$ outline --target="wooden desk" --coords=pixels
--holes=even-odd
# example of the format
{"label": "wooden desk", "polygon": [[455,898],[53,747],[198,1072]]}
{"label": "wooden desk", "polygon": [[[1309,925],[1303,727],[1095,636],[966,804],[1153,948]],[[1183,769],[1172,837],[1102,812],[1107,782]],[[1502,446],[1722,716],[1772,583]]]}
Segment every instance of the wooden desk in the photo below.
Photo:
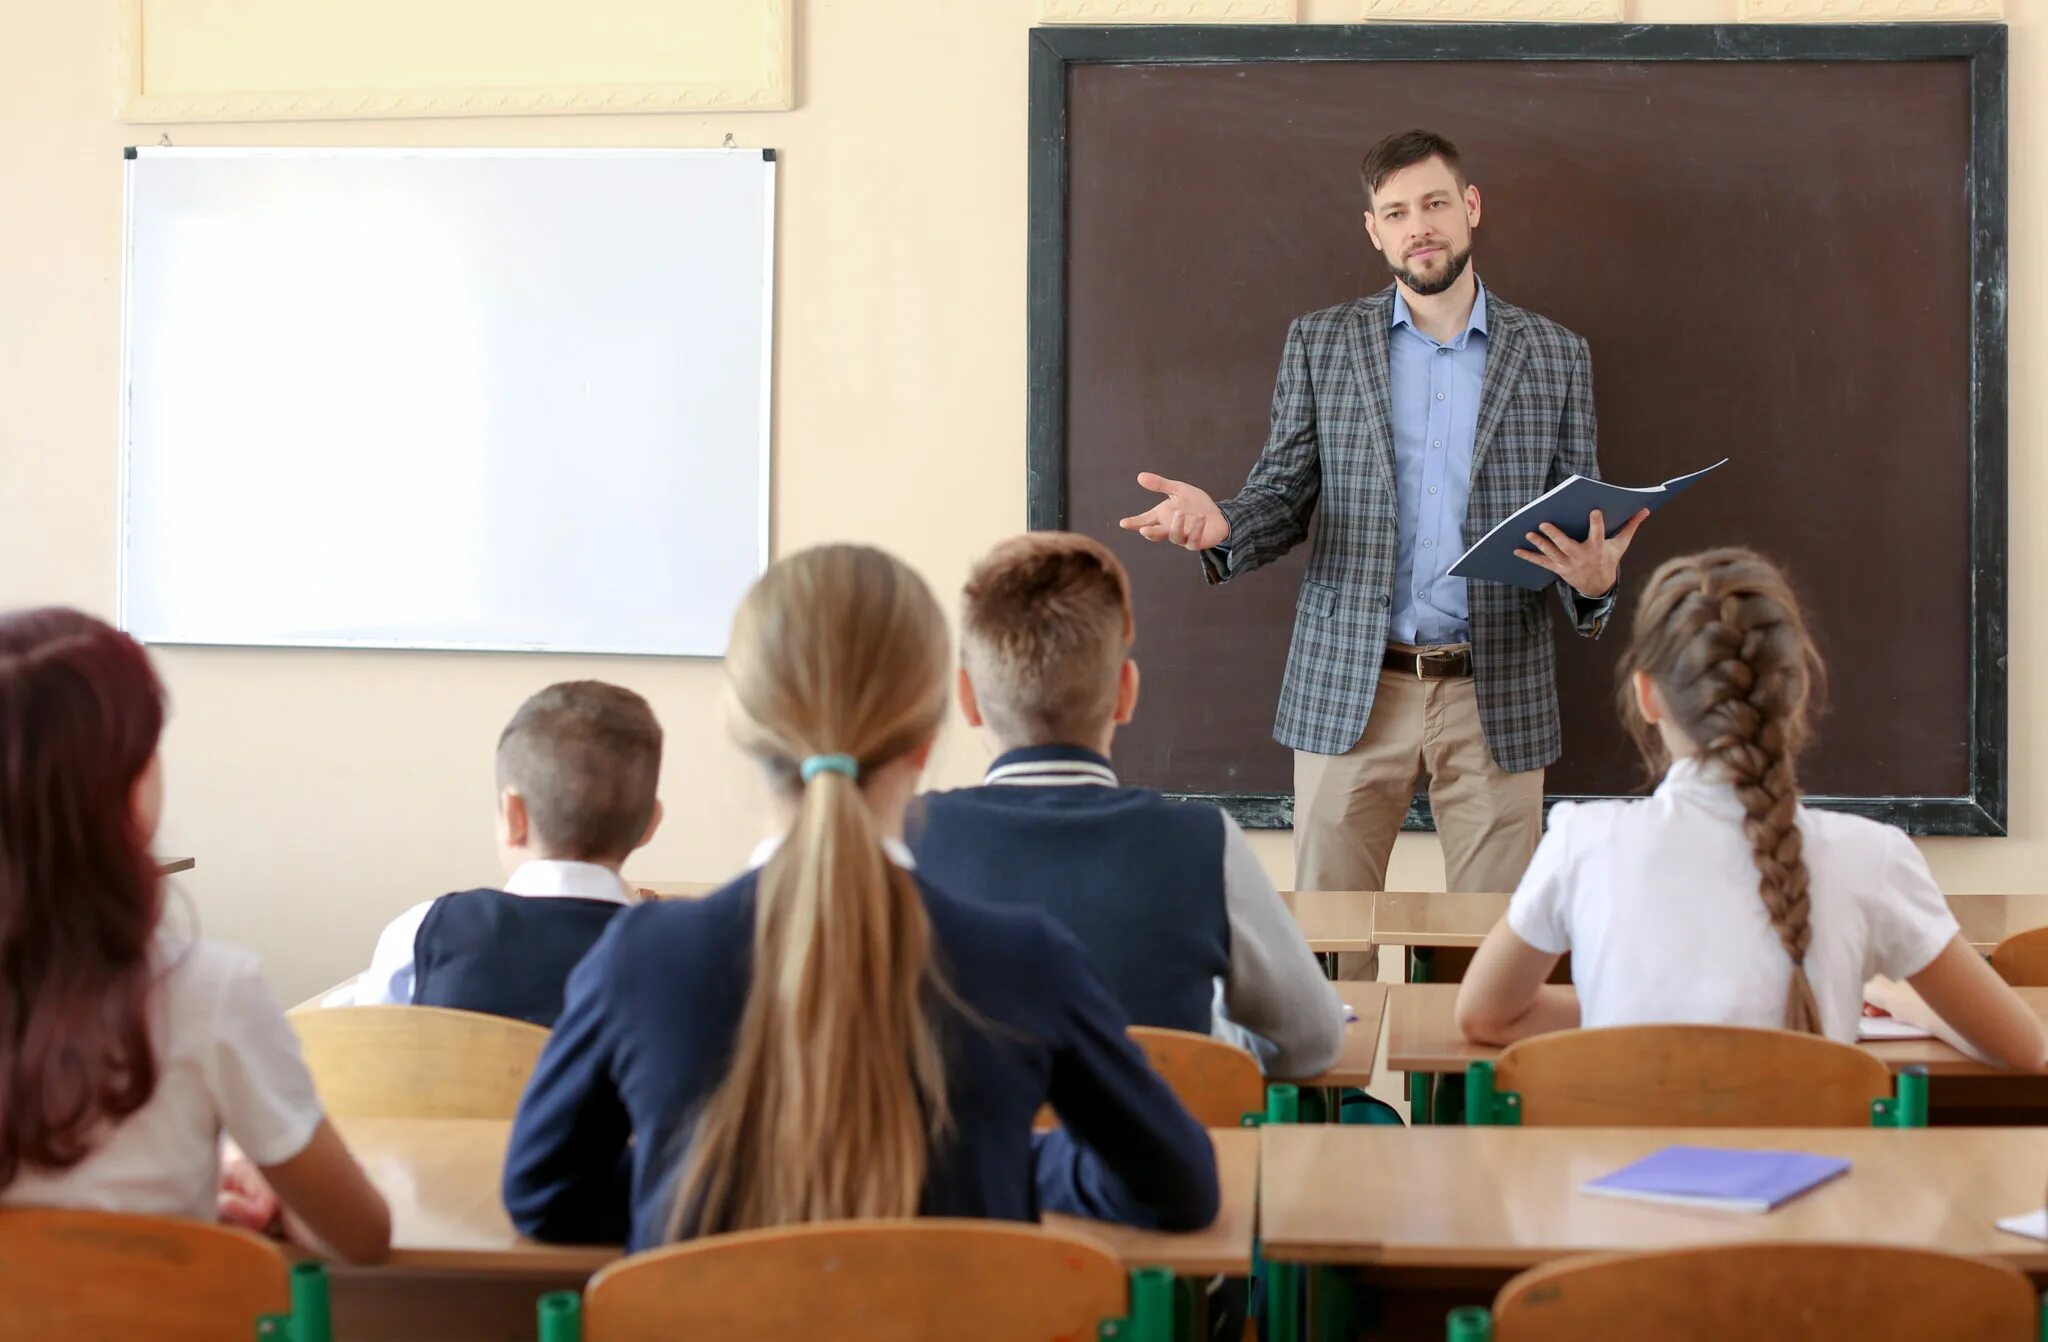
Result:
{"label": "wooden desk", "polygon": [[[1470,1061],[1497,1058],[1500,1049],[1467,1041],[1456,1028],[1453,1013],[1458,984],[1393,984],[1388,986],[1388,1032],[1387,1065],[1390,1070],[1413,1073],[1462,1073]],[[2024,1077],[1978,1062],[1937,1039],[1879,1041],[1860,1045],[1895,1072],[1923,1066],[1931,1076],[1998,1078],[2034,1085],[2043,1078]],[[2026,988],[2015,990],[2040,1014],[2048,1028],[2048,989]]]}
{"label": "wooden desk", "polygon": [[1375,893],[1368,891],[1299,891],[1281,893],[1293,913],[1311,950],[1317,954],[1360,952],[1372,949]]}
{"label": "wooden desk", "polygon": [[[1507,909],[1508,894],[1445,892],[1386,892],[1372,899],[1371,939],[1378,945],[1441,947],[1476,947]],[[2048,894],[1957,894],[1948,898],[1966,941],[1986,953],[2007,936],[2048,925]],[[1371,898],[1325,892],[1317,899]]]}
{"label": "wooden desk", "polygon": [[1506,894],[1447,892],[1389,892],[1379,895],[1374,903],[1372,939],[1379,945],[1476,948],[1506,910],[1509,898]]}
{"label": "wooden desk", "polygon": [[158,858],[158,875],[165,875],[175,874],[193,869],[196,865],[196,859],[191,857]]}
{"label": "wooden desk", "polygon": [[[335,1118],[334,1122],[392,1207],[393,1243],[388,1268],[521,1276],[587,1275],[622,1256],[619,1246],[563,1246],[540,1244],[516,1233],[500,1201],[500,1178],[509,1137],[509,1120]],[[1074,1218],[1050,1215],[1046,1223],[1102,1240],[1131,1266],[1162,1266],[1185,1275],[1246,1274],[1250,1267],[1256,1208],[1258,1133],[1249,1129],[1213,1129],[1223,1190],[1223,1209],[1214,1226],[1187,1235],[1145,1231]]]}
{"label": "wooden desk", "polygon": [[719,884],[698,882],[636,880],[630,882],[642,899],[667,898],[698,898],[719,888]]}
{"label": "wooden desk", "polygon": [[2048,925],[2048,894],[2001,895],[1964,894],[1949,896],[1949,903],[1967,940],[1975,947],[1987,953],[2008,936]]}
{"label": "wooden desk", "polygon": [[[1571,1253],[1604,1250],[1654,1250],[1717,1242],[1843,1240],[1904,1244],[1999,1259],[2028,1272],[2048,1272],[2048,1244],[1998,1232],[1994,1220],[2041,1206],[2042,1170],[2048,1170],[2048,1128],[1717,1130],[1693,1129],[1422,1128],[1300,1125],[1262,1128],[1259,1215],[1263,1253],[1272,1260],[1368,1266],[1395,1275],[1448,1270],[1512,1272]],[[1639,1203],[1580,1193],[1577,1186],[1666,1146],[1676,1144],[1806,1151],[1848,1157],[1851,1173],[1762,1216]]]}
{"label": "wooden desk", "polygon": [[1372,1079],[1386,1007],[1388,984],[1347,979],[1333,984],[1342,1001],[1350,1007],[1358,1019],[1346,1024],[1343,1048],[1338,1059],[1327,1072],[1299,1083],[1304,1087],[1366,1087]]}

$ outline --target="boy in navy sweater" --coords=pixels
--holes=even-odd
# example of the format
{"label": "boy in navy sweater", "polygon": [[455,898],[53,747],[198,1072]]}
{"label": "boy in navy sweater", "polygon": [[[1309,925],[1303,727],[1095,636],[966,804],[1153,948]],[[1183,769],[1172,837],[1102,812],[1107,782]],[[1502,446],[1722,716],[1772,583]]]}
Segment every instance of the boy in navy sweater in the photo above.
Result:
{"label": "boy in navy sweater", "polygon": [[503,888],[452,893],[409,909],[384,930],[367,971],[325,1000],[325,1005],[427,1004],[504,1015],[552,1028],[560,1014],[568,974],[635,894],[618,873],[627,855],[653,837],[662,813],[656,794],[663,731],[645,700],[629,690],[593,680],[553,684],[524,701],[501,735],[497,750],[498,848],[507,879]]}
{"label": "boy in navy sweater", "polygon": [[980,787],[927,795],[909,833],[920,872],[943,888],[1049,913],[1083,944],[1134,1023],[1211,1034],[1251,1049],[1271,1077],[1303,1079],[1328,1069],[1341,1050],[1345,1010],[1237,824],[1217,807],[1173,802],[1153,791],[1121,786],[1108,760],[1115,729],[1134,714],[1140,677],[1129,653],[1135,632],[1127,574],[1109,549],[1084,536],[1038,531],[999,544],[975,569],[964,590],[958,692],[967,720],[990,736],[997,757]]}

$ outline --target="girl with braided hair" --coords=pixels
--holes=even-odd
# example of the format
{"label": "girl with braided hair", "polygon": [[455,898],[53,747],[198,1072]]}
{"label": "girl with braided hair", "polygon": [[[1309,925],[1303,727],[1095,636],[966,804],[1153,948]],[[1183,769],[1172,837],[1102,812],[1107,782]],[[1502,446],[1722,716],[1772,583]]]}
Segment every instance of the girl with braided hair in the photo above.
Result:
{"label": "girl with braided hair", "polygon": [[[1892,993],[1886,1003],[1992,1062],[2034,1072],[2048,1063],[2048,1045],[2035,1015],[1968,945],[1916,847],[1893,826],[1802,806],[1796,771],[1823,688],[1824,670],[1791,587],[1776,566],[1752,551],[1728,547],[1668,561],[1643,588],[1618,679],[1618,708],[1660,784],[1646,800],[1559,804],[1503,921],[1491,931],[1461,986],[1456,1015],[1467,1037],[1496,1044],[1559,1028],[1667,1022],[1782,1028],[1853,1042],[1870,980],[1906,980],[1916,992]],[[1578,993],[1542,986],[1568,950]]]}

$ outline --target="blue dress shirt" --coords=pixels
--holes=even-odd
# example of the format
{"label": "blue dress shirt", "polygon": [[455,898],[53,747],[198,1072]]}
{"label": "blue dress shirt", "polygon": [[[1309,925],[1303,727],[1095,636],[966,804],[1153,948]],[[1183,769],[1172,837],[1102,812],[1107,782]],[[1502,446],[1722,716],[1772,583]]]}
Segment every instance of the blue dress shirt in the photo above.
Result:
{"label": "blue dress shirt", "polygon": [[1448,570],[1465,549],[1463,532],[1488,344],[1486,291],[1481,284],[1466,326],[1450,342],[1440,343],[1416,327],[1404,296],[1396,289],[1389,348],[1390,395],[1398,513],[1398,550],[1390,638],[1396,642],[1427,645],[1469,642],[1470,632],[1466,579],[1449,577]]}

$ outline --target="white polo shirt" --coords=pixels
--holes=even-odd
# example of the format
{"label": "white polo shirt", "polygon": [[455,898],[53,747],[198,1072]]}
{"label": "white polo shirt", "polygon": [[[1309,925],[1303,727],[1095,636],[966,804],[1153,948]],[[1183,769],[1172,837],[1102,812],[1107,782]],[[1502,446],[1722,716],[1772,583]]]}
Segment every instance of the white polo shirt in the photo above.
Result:
{"label": "white polo shirt", "polygon": [[[1742,827],[1744,811],[1732,785],[1695,760],[1681,760],[1649,799],[1555,805],[1546,834],[1508,908],[1508,926],[1529,946],[1548,953],[1570,952],[1583,1024],[1706,1023],[1782,1028],[1792,966],[1761,900],[1758,871]],[[1918,850],[1900,830],[1862,818],[1802,808],[1797,813],[1809,875],[1811,939],[1805,964],[1828,1038],[1854,1043],[1866,982],[1877,975],[1903,980],[1925,968],[1958,933],[1958,925]]]}
{"label": "white polo shirt", "polygon": [[251,952],[222,943],[164,935],[157,941],[158,977],[151,994],[151,1034],[159,1068],[157,1089],[143,1107],[95,1136],[92,1150],[81,1163],[63,1172],[26,1167],[0,1193],[0,1206],[53,1206],[171,1216],[204,1221],[216,1220],[221,1136],[229,1135],[258,1166],[278,1165],[304,1152],[324,1114],[293,1031]]}

